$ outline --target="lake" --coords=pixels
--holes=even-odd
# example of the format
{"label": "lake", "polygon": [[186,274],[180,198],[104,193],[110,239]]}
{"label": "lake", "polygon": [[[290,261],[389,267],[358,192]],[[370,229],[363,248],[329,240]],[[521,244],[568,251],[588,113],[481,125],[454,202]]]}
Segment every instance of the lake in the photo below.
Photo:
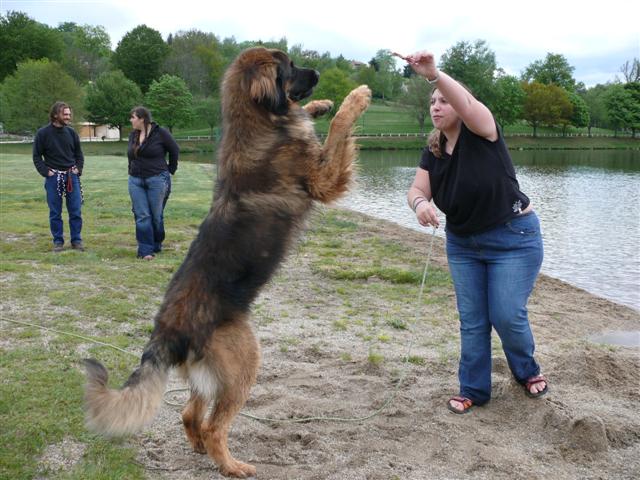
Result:
{"label": "lake", "polygon": [[[521,189],[529,196],[541,221],[545,252],[542,270],[545,274],[565,281],[595,294],[640,310],[640,151],[580,151],[511,151]],[[361,151],[360,156],[360,168],[358,185],[347,199],[341,200],[340,205],[376,217],[390,220],[406,227],[431,233],[432,229],[419,226],[413,213],[406,203],[406,192],[413,179],[421,152],[393,151]],[[436,234],[444,237],[444,230],[441,226]],[[440,214],[443,225],[445,214]]]}
{"label": "lake", "polygon": [[[561,150],[538,151],[511,151],[521,189],[529,196],[540,219],[543,233],[545,254],[541,272],[584,289],[594,294],[640,310],[640,150]],[[420,227],[406,202],[406,192],[412,181],[421,151],[360,151],[357,187],[339,205],[416,230],[425,231],[425,253],[432,228]],[[184,156],[190,160],[211,163],[211,156]],[[444,237],[444,229],[440,228],[435,234]]]}

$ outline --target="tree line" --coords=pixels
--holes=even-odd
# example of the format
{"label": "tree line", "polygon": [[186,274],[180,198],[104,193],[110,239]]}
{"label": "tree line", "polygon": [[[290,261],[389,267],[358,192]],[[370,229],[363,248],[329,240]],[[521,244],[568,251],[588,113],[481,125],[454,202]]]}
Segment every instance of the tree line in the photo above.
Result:
{"label": "tree line", "polygon": [[[46,121],[49,105],[62,98],[74,107],[76,117],[122,129],[127,126],[131,107],[143,103],[151,109],[156,120],[169,128],[208,125],[212,132],[220,123],[219,85],[225,69],[243,49],[258,45],[286,51],[295,64],[321,71],[320,81],[312,98],[329,98],[338,106],[350,90],[360,83],[372,87],[374,99],[401,104],[409,110],[423,132],[429,120],[429,85],[407,66],[399,70],[389,50],[379,50],[368,63],[354,61],[294,45],[289,46],[285,37],[277,41],[238,41],[233,37],[221,39],[212,33],[194,30],[174,32],[165,40],[158,31],[141,24],[125,34],[113,51],[109,36],[103,27],[65,22],[54,28],[38,22],[22,12],[11,11],[0,17],[0,118],[5,131],[15,133],[32,133]],[[507,74],[496,63],[495,55],[483,40],[459,42],[446,51],[438,67],[461,81],[491,109],[501,127],[524,121],[532,127],[534,136],[539,126],[561,127],[564,133],[568,127],[595,127],[634,132],[640,125],[640,63],[637,57],[621,66],[621,78],[588,89],[572,77],[574,69],[562,54],[550,53],[543,59],[532,62],[519,77]]]}

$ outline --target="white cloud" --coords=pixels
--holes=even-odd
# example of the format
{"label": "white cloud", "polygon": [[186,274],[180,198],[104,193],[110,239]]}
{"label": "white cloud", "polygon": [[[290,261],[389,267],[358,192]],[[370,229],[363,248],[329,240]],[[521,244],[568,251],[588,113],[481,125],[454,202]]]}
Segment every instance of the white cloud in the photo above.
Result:
{"label": "white cloud", "polygon": [[217,2],[189,0],[55,0],[2,0],[2,10],[22,10],[37,20],[54,26],[64,21],[104,26],[110,34],[114,48],[126,32],[143,23],[160,31],[164,37],[180,30],[198,29],[216,34],[219,38],[234,37],[238,40],[277,40],[286,36],[289,45],[301,44],[306,48],[367,62],[380,48],[406,52],[429,48],[439,57],[447,49],[461,41],[485,40],[496,55],[498,64],[508,72],[516,74],[533,61],[543,59],[547,52],[563,54],[576,69],[575,77],[588,85],[613,79],[612,75],[624,61],[640,56],[640,29],[636,26],[640,14],[640,3],[626,0],[612,0],[599,4],[570,0],[506,1],[502,0],[481,2],[468,0],[432,3],[426,1],[368,2],[357,0],[328,0],[307,4],[298,0],[221,0]]}

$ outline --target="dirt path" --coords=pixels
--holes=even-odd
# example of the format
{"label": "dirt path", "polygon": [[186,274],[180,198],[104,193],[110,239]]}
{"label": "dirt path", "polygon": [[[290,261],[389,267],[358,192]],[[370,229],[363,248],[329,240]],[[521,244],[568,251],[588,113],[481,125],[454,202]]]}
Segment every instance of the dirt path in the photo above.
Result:
{"label": "dirt path", "polygon": [[[551,393],[542,399],[530,400],[510,377],[503,354],[497,349],[494,359],[493,398],[489,404],[461,417],[450,413],[445,408],[446,399],[457,390],[457,324],[452,292],[447,308],[427,306],[421,315],[433,317],[428,327],[411,327],[381,351],[385,361],[377,367],[367,361],[368,345],[357,331],[332,328],[334,320],[352,312],[355,321],[384,306],[375,298],[358,298],[348,308],[336,299],[331,281],[312,273],[306,256],[294,252],[256,304],[256,331],[263,348],[263,361],[258,382],[244,411],[255,415],[282,418],[318,415],[357,417],[371,413],[387,399],[403,371],[407,375],[392,404],[379,415],[362,422],[263,423],[239,416],[230,435],[230,448],[236,457],[256,465],[260,479],[629,479],[640,476],[640,349],[602,346],[586,341],[587,336],[608,330],[640,330],[640,314],[549,277],[540,276],[530,303],[530,315],[538,347],[537,357],[551,383]],[[146,467],[150,478],[201,480],[220,477],[206,457],[192,452],[184,439],[178,407],[164,405],[154,424],[131,441],[140,446],[138,460]],[[381,236],[414,247],[416,256],[424,254],[425,235],[362,216],[367,235]],[[411,353],[427,360],[423,365],[402,363],[411,337],[415,340]],[[441,239],[436,238],[433,264],[446,265]],[[178,392],[167,395],[175,401],[184,402],[186,394]],[[414,313],[406,311],[410,323]],[[183,386],[175,380],[170,387]]]}

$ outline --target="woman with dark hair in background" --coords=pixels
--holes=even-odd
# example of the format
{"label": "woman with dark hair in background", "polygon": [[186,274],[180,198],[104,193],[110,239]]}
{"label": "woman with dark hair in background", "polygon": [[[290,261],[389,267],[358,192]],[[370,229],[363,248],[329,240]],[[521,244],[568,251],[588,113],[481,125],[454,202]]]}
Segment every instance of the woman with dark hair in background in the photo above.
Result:
{"label": "woman with dark hair in background", "polygon": [[449,399],[447,407],[455,413],[467,413],[472,406],[485,404],[491,397],[491,332],[493,327],[498,333],[512,374],[529,397],[539,397],[548,392],[547,381],[534,357],[535,346],[526,306],[542,262],[543,248],[539,221],[527,196],[520,191],[511,158],[491,112],[458,82],[436,68],[433,53],[419,52],[404,58],[415,71],[435,87],[431,99],[430,113],[435,128],[407,196],[409,204],[421,225],[438,227],[439,221],[431,200],[446,214],[446,243],[448,263],[454,284],[460,320],[461,354],[458,373],[460,386],[459,394]]}
{"label": "woman with dark hair in background", "polygon": [[[155,254],[161,251],[165,236],[163,212],[171,190],[171,175],[175,174],[178,165],[179,147],[169,132],[152,121],[151,114],[147,108],[139,106],[132,109],[130,120],[133,129],[129,137],[128,148],[128,169],[129,175],[128,186],[136,228],[136,237],[138,245],[137,256],[145,260],[155,259]],[[168,153],[168,164],[166,158]]]}

